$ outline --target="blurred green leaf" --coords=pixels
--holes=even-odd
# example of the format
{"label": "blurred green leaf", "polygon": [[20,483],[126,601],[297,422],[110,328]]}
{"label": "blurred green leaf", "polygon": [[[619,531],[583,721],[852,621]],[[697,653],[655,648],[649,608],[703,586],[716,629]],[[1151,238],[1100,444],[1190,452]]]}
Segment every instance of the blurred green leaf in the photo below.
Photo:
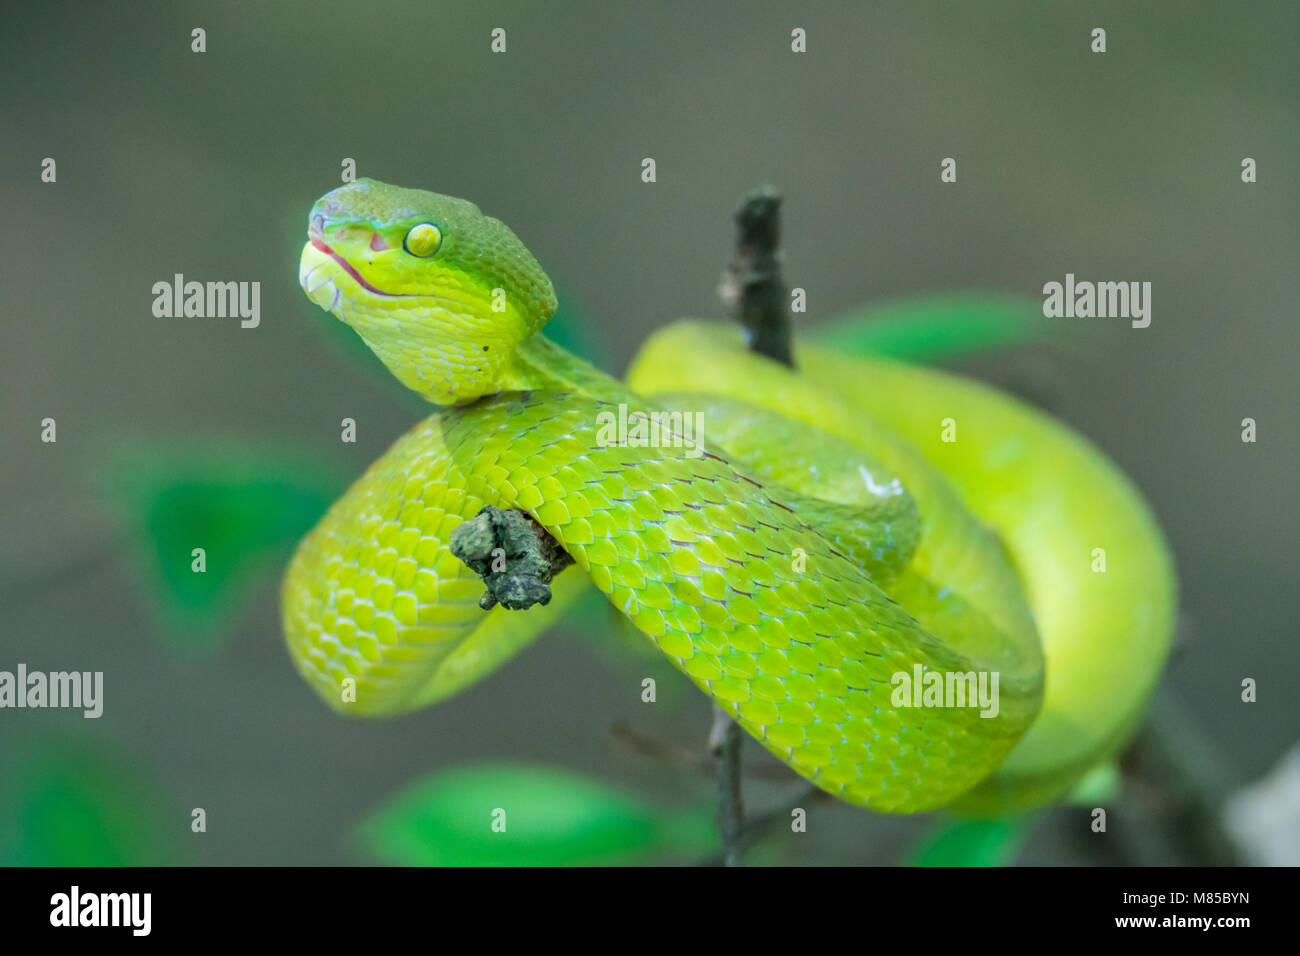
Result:
{"label": "blurred green leaf", "polygon": [[[312,457],[232,443],[211,442],[206,445],[139,446],[118,452],[107,468],[109,489],[135,538],[144,578],[152,585],[169,632],[190,644],[210,642],[235,607],[246,586],[258,580],[266,562],[284,556],[346,487],[339,475]],[[204,548],[205,572],[194,571],[194,548]]]}
{"label": "blurred green leaf", "polygon": [[936,362],[976,352],[1035,343],[1072,341],[1062,326],[1044,319],[1039,301],[991,294],[970,293],[907,298],[870,306],[829,319],[809,330],[810,340],[849,354],[870,355],[916,362]]}
{"label": "blurred green leaf", "polygon": [[1112,761],[1097,765],[1084,776],[1065,797],[1063,802],[1072,805],[1093,807],[1111,802],[1118,797],[1122,788],[1122,777],[1118,765]]}
{"label": "blurred green leaf", "polygon": [[911,866],[959,867],[1003,866],[1012,863],[1028,832],[1030,819],[1027,815],[986,820],[958,818],[945,818],[911,850],[906,861]]}
{"label": "blurred green leaf", "polygon": [[[390,864],[464,866],[543,866],[621,864],[667,854],[700,857],[716,851],[717,839],[710,811],[664,813],[587,777],[547,767],[518,764],[495,764],[458,768],[430,775],[399,792],[365,820],[356,831],[361,845],[372,855]],[[493,821],[497,810],[505,811],[505,832],[494,832]]]}
{"label": "blurred green leaf", "polygon": [[177,862],[176,841],[167,834],[188,834],[187,817],[180,816],[171,824],[155,795],[157,790],[137,766],[105,753],[103,747],[57,738],[23,748],[0,773],[0,866],[121,866],[168,865]]}

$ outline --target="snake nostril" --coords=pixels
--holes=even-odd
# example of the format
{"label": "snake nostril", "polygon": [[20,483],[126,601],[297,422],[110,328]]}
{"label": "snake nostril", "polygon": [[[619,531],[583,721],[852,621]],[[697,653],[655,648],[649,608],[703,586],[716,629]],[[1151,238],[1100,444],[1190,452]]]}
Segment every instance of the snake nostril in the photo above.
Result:
{"label": "snake nostril", "polygon": [[324,231],[324,222],[325,222],[323,214],[318,213],[312,216],[310,227],[310,231],[320,233]]}

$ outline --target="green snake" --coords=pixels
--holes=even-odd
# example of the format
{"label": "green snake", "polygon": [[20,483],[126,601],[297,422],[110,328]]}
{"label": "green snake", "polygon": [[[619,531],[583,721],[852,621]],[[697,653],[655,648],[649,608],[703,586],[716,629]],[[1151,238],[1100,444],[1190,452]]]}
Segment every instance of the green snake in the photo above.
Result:
{"label": "green snake", "polygon": [[[445,699],[500,666],[594,586],[683,673],[770,752],[824,791],[871,810],[910,813],[949,805],[974,813],[1004,813],[1052,802],[1118,750],[1134,730],[1167,656],[1176,602],[1174,571],[1161,531],[1134,486],[1095,447],[1054,419],[986,386],[938,371],[846,355],[796,342],[794,370],[748,351],[738,328],[690,319],[668,325],[643,345],[624,385],[548,340],[540,331],[557,307],[551,280],[511,229],[465,200],[360,179],[325,194],[312,208],[299,276],[308,298],[350,326],[403,384],[439,407],[378,459],[300,543],[283,583],[282,608],[288,647],[298,670],[331,706],[347,714],[384,717]],[[526,512],[577,564],[554,578],[552,602],[523,611],[479,607],[482,580],[448,549],[452,531],[488,506]],[[620,408],[626,421],[662,421],[658,442],[608,428]],[[996,688],[996,707],[972,706],[977,686]],[[694,443],[682,436],[687,421],[703,423]]]}

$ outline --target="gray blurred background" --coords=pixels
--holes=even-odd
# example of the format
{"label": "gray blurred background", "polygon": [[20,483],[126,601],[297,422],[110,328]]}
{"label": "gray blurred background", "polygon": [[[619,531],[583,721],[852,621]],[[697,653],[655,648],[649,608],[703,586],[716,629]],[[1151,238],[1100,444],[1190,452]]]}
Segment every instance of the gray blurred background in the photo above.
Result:
{"label": "gray blurred background", "polygon": [[[467,197],[517,230],[586,321],[606,368],[618,374],[649,331],[678,315],[717,315],[716,278],[732,247],[731,211],[746,188],[769,181],[783,189],[786,279],[809,290],[807,323],[891,297],[973,289],[1041,298],[1042,283],[1065,277],[1151,281],[1154,321],[1141,332],[1118,320],[1092,320],[1097,345],[1089,358],[1027,351],[962,364],[969,373],[1027,387],[1114,457],[1146,494],[1168,535],[1180,573],[1185,627],[1166,680],[1229,789],[1263,776],[1297,738],[1294,550],[1300,221],[1297,188],[1300,9],[1293,3],[621,3],[171,3],[20,5],[8,11],[0,45],[5,226],[0,229],[0,666],[105,671],[105,716],[93,722],[68,712],[0,712],[0,777],[10,788],[8,839],[22,841],[21,772],[49,740],[107,757],[109,778],[132,773],[172,834],[159,857],[208,864],[358,861],[345,836],[370,808],[419,775],[477,757],[524,759],[582,771],[670,807],[709,797],[712,781],[619,746],[608,734],[616,720],[680,746],[701,747],[709,722],[708,700],[668,674],[663,709],[639,703],[641,665],[587,624],[552,632],[492,678],[441,706],[389,722],[351,722],[327,712],[293,671],[280,639],[276,590],[285,552],[266,562],[212,639],[193,649],[169,636],[97,472],[105,457],[128,441],[229,440],[302,450],[353,478],[421,415],[347,348],[297,286],[297,262],[310,203],[339,182],[341,160],[354,157],[360,175]],[[790,863],[894,862],[929,824],[820,803],[809,831],[776,856]],[[241,330],[237,319],[155,319],[151,286],[180,272],[188,278],[261,281],[261,327]],[[1022,862],[1105,862],[1049,814],[1031,833]],[[1242,677],[1260,680],[1258,704],[1239,702]],[[190,835],[190,808],[207,809],[209,833]],[[958,184],[939,184],[939,161],[957,158]],[[337,440],[343,416],[359,422],[355,446]],[[1108,53],[1089,52],[1092,27],[1107,28]],[[791,28],[807,29],[808,54],[790,53]],[[1258,420],[1258,444],[1240,442],[1241,418]],[[489,53],[489,31],[507,29],[507,53]],[[190,53],[192,27],[207,29],[207,53]],[[40,421],[57,419],[58,443],[41,444]],[[1258,184],[1240,182],[1245,156],[1258,160]],[[39,181],[45,156],[57,159],[57,184]],[[656,159],[658,183],[641,183],[640,161]],[[779,789],[746,785],[755,808]],[[773,763],[747,744],[747,763]]]}

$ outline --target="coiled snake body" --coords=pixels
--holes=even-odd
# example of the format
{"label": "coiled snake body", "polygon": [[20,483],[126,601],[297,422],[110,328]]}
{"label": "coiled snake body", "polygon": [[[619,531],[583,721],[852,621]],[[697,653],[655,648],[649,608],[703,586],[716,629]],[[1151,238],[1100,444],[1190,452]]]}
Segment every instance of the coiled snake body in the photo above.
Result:
{"label": "coiled snake body", "polygon": [[[934,371],[797,346],[796,372],[747,352],[736,329],[689,320],[670,325],[644,345],[624,386],[538,334],[556,306],[549,278],[510,229],[463,200],[362,180],[327,193],[313,208],[299,277],[307,296],[355,329],[400,381],[443,408],[408,432],[355,483],[299,546],[283,585],[283,623],[295,665],[328,703],[347,714],[378,716],[404,712],[444,699],[502,664],[593,584],[685,674],[776,756],[824,790],[872,810],[911,812],[952,804],[977,812],[1004,812],[1053,800],[1124,743],[1159,675],[1170,639],[1175,585],[1167,548],[1142,498],[1110,462],[1065,426],[991,389]],[[447,548],[452,530],[488,505],[528,512],[578,565],[555,577],[553,602],[524,611],[479,608],[482,581]],[[701,443],[609,441],[600,426],[623,407],[624,416],[663,410],[701,416]],[[979,677],[996,678],[995,707],[899,691],[930,673],[973,694]],[[959,429],[956,442],[941,440],[945,418]],[[1095,571],[1098,547],[1109,565]]]}

